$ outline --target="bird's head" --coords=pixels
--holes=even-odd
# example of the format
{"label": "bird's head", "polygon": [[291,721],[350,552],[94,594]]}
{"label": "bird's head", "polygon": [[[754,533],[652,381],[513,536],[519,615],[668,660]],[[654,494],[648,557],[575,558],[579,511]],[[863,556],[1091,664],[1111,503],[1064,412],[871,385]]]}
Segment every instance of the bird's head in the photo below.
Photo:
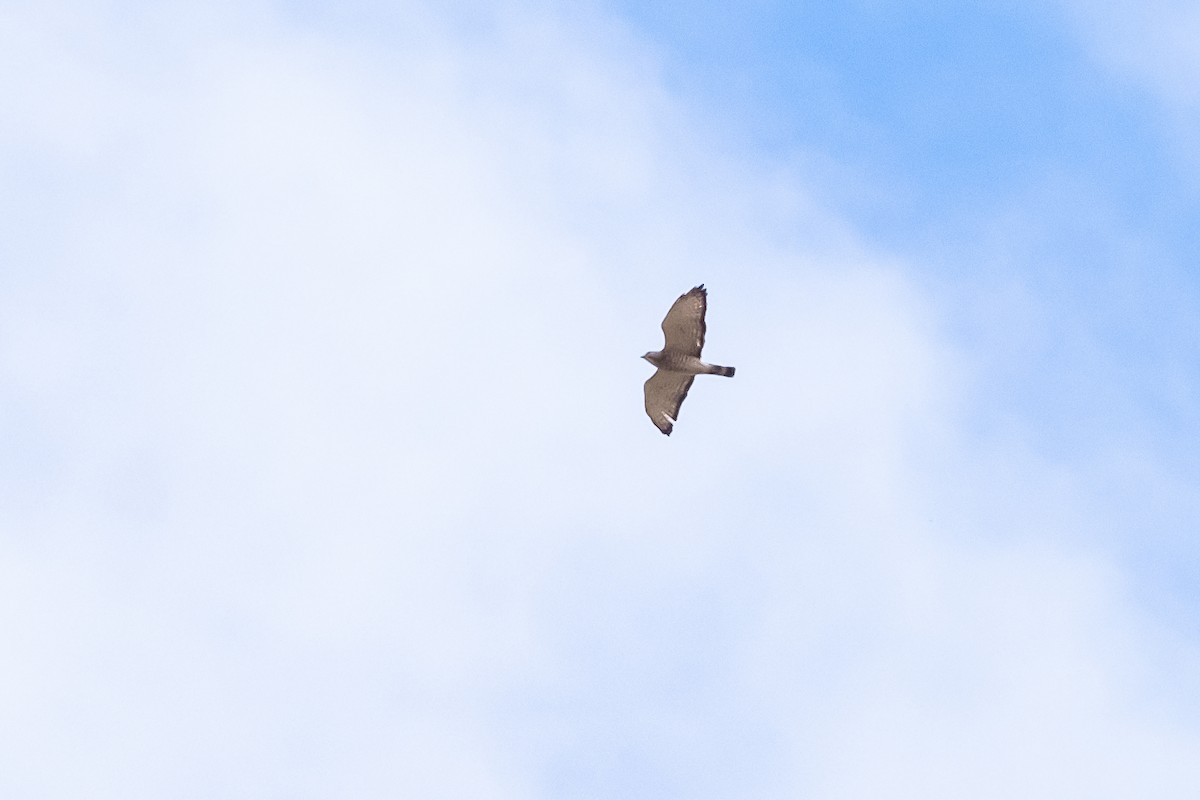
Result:
{"label": "bird's head", "polygon": [[652,364],[658,367],[659,359],[662,353],[654,351],[649,351],[641,357],[646,360]]}

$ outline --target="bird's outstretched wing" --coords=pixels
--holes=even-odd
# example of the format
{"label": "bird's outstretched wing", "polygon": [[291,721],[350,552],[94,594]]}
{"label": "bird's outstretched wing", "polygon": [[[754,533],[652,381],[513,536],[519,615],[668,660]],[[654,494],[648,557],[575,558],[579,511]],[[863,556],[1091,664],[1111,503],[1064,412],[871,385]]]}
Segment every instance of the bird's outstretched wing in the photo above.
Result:
{"label": "bird's outstretched wing", "polygon": [[701,285],[678,297],[661,324],[665,339],[664,350],[699,357],[704,344],[706,328],[705,320],[706,306],[706,289]]}
{"label": "bird's outstretched wing", "polygon": [[678,416],[680,407],[693,382],[693,375],[659,369],[644,383],[645,405],[646,413],[661,432],[669,436],[672,431],[674,423]]}

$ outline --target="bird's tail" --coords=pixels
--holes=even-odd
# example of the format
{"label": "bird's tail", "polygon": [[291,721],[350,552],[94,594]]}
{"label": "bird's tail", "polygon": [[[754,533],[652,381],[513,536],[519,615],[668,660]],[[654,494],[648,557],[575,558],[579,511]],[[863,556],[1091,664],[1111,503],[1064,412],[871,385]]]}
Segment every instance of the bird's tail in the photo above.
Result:
{"label": "bird's tail", "polygon": [[710,365],[711,374],[721,375],[727,377],[733,377],[735,373],[735,367],[727,367],[712,365]]}

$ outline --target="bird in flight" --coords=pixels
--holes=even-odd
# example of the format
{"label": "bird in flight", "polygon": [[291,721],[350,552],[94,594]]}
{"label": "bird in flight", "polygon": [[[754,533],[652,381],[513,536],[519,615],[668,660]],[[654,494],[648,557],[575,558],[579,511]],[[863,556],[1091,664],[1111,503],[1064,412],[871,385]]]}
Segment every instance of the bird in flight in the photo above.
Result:
{"label": "bird in flight", "polygon": [[700,285],[680,296],[671,307],[662,323],[666,343],[662,350],[649,352],[642,357],[657,367],[657,371],[644,383],[645,411],[655,426],[665,435],[670,435],[682,404],[697,374],[711,374],[733,377],[736,368],[711,365],[701,362],[700,357],[705,339],[706,327],[705,320],[707,293],[704,286]]}

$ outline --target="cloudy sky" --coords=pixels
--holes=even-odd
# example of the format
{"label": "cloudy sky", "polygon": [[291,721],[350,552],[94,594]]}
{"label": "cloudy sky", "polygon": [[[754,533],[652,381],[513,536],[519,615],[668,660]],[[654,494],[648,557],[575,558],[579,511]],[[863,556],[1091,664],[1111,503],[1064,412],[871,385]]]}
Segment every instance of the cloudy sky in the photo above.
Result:
{"label": "cloudy sky", "polygon": [[[1193,798],[1200,781],[1200,376],[1200,13],[1192,2],[626,2],[55,2],[12,0],[0,8],[0,795],[13,798],[830,798]],[[701,281],[710,287],[708,358],[739,368],[735,380],[699,379],[669,440],[645,419],[640,392],[669,302]]]}

